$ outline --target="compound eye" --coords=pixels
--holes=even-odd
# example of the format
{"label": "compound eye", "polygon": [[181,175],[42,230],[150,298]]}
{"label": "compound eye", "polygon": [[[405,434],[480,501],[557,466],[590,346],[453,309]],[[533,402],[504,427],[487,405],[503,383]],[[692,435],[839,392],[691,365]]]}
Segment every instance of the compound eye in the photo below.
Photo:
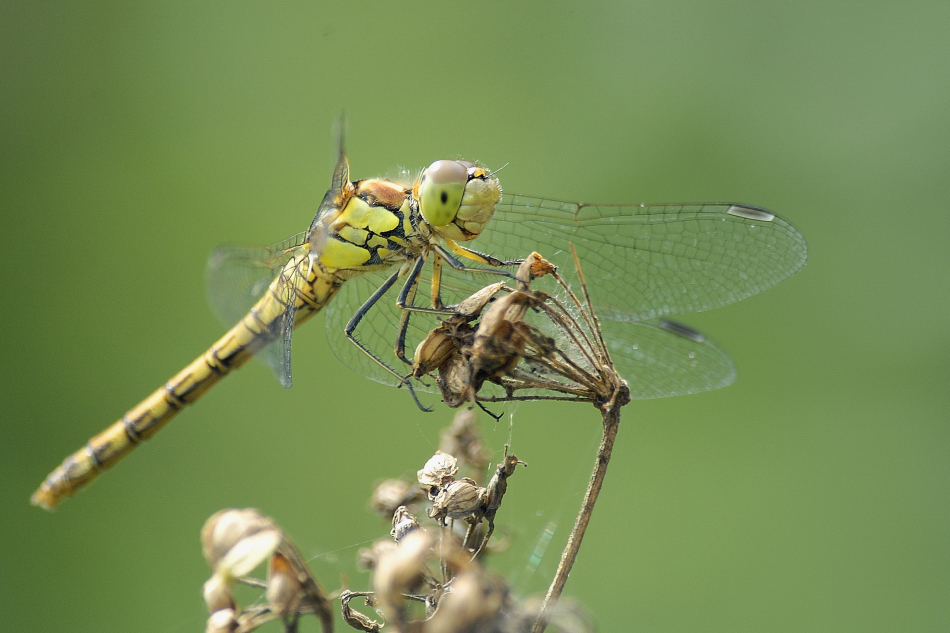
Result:
{"label": "compound eye", "polygon": [[419,197],[420,211],[427,223],[435,227],[443,227],[454,221],[459,209],[468,179],[467,167],[458,161],[448,160],[440,160],[431,164],[424,173],[419,188]]}

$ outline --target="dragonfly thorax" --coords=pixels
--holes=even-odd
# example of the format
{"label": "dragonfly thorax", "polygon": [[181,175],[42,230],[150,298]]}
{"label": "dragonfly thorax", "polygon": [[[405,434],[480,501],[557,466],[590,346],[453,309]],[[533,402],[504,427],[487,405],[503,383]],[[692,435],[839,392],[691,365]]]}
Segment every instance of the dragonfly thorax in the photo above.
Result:
{"label": "dragonfly thorax", "polygon": [[312,257],[316,257],[324,269],[337,270],[363,270],[376,267],[386,267],[421,250],[426,238],[420,231],[421,222],[410,190],[394,182],[383,179],[367,179],[351,183],[339,198],[338,206],[327,212],[315,226],[310,240]]}

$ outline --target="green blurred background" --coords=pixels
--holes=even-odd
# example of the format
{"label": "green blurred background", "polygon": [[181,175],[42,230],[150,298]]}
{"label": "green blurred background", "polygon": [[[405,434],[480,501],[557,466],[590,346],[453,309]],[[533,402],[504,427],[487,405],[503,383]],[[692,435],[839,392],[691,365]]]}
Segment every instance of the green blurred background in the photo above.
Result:
{"label": "green blurred background", "polygon": [[[415,472],[430,454],[450,411],[421,415],[404,394],[354,376],[329,353],[320,317],[295,336],[295,388],[282,391],[264,366],[255,363],[226,381],[150,443],[52,515],[27,505],[29,495],[51,468],[201,352],[222,332],[205,303],[202,272],[207,254],[220,243],[272,243],[307,227],[329,182],[334,157],[331,124],[341,110],[349,117],[348,149],[356,178],[459,155],[506,168],[500,176],[507,191],[603,202],[743,201],[771,208],[796,224],[809,241],[809,265],[789,282],[739,304],[685,319],[727,348],[740,370],[737,384],[719,392],[628,406],[605,490],[567,590],[595,614],[602,631],[945,631],[950,629],[950,113],[950,4],[943,2],[675,2],[666,1],[576,3],[217,3],[5,2],[0,6],[0,240],[2,333],[0,337],[0,622],[9,631],[197,631],[205,627],[198,528],[218,508],[254,506],[275,517],[297,541],[327,588],[367,582],[351,563],[359,546],[389,531],[364,505],[376,479]],[[500,450],[511,431],[514,451],[531,466],[517,472],[499,517],[515,543],[492,561],[523,592],[539,590],[550,577],[592,461],[600,424],[593,408],[524,405],[496,426],[483,417],[488,443]],[[547,528],[555,537],[538,566],[528,558]]]}

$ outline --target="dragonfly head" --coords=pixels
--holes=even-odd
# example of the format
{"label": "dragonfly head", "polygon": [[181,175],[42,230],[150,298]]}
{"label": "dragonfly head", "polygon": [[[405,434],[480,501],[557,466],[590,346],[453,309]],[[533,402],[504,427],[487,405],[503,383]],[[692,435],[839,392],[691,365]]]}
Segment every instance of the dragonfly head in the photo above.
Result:
{"label": "dragonfly head", "polygon": [[412,191],[424,220],[440,235],[458,241],[468,241],[478,236],[491,218],[500,196],[500,186],[497,179],[491,177],[485,169],[467,161],[440,160],[432,163],[424,172]]}

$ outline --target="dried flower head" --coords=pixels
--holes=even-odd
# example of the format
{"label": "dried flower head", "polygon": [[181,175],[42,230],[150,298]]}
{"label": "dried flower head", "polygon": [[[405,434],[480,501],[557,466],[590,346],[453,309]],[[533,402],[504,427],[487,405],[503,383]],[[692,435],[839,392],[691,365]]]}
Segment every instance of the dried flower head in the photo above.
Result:
{"label": "dried flower head", "polygon": [[377,564],[373,580],[375,602],[388,621],[393,622],[397,630],[404,630],[402,624],[406,618],[404,608],[407,594],[416,594],[424,586],[426,578],[430,576],[426,562],[432,554],[433,540],[424,529],[411,531],[399,544],[396,549],[381,556]]}
{"label": "dried flower head", "polygon": [[230,608],[218,610],[213,612],[207,620],[206,629],[206,633],[232,633],[238,629],[239,623],[236,612]]}
{"label": "dried flower head", "polygon": [[396,549],[397,545],[392,539],[379,539],[374,541],[372,546],[368,548],[360,548],[357,553],[357,565],[360,569],[367,570],[373,570],[377,565],[380,558],[384,555]]}
{"label": "dried flower head", "polygon": [[407,534],[420,527],[417,520],[408,510],[405,506],[401,506],[395,511],[392,522],[393,525],[391,535],[396,543],[400,542]]}
{"label": "dried flower head", "polygon": [[402,479],[387,479],[377,485],[371,497],[369,504],[373,511],[385,517],[391,517],[399,506],[409,506],[423,500],[425,496],[419,488]]}
{"label": "dried flower head", "polygon": [[288,559],[278,552],[271,558],[268,571],[266,594],[267,601],[272,611],[284,620],[298,610],[303,596],[302,592],[303,588],[298,574]]}
{"label": "dried flower head", "polygon": [[440,433],[440,451],[457,457],[460,463],[465,465],[477,473],[482,473],[490,458],[490,454],[482,442],[475,411],[469,408],[462,408],[456,414],[451,425]]}
{"label": "dried flower head", "polygon": [[443,522],[447,519],[468,518],[477,516],[481,513],[484,491],[474,481],[468,478],[452,481],[438,491],[435,497],[430,514],[431,518]]}
{"label": "dried flower head", "polygon": [[[550,264],[534,252],[521,265],[517,274],[517,290],[494,284],[471,296],[474,312],[449,316],[429,335],[451,339],[455,347],[455,353],[441,352],[438,363],[434,358],[425,364],[429,372],[437,370],[437,381],[445,404],[458,407],[465,402],[550,399],[594,402],[597,406],[615,397],[618,405],[629,401],[629,390],[613,366],[590,303],[579,267],[578,272],[586,301],[582,303]],[[546,292],[532,290],[530,283],[541,276],[552,276],[571,301],[571,309]],[[502,393],[481,394],[486,383],[501,386]],[[488,291],[504,295],[490,303],[482,294]]]}
{"label": "dried flower head", "polygon": [[[275,525],[272,520],[264,516],[255,509],[227,509],[219,512],[211,516],[205,523],[201,532],[201,540],[203,553],[206,560],[212,568],[216,568],[224,556],[236,545],[251,537],[263,533],[265,543],[272,541],[275,535]],[[270,554],[266,554],[257,561],[261,562]],[[277,536],[279,541],[279,531],[276,531]]]}
{"label": "dried flower head", "polygon": [[430,490],[433,488],[440,488],[454,479],[454,475],[458,472],[458,466],[456,458],[449,454],[438,451],[428,460],[423,469],[418,471],[417,476],[419,482],[423,489]]}
{"label": "dried flower head", "polygon": [[[211,614],[207,626],[209,631],[234,631],[249,632],[262,624],[275,619],[283,619],[287,630],[295,629],[298,617],[303,613],[311,613],[318,616],[325,631],[332,630],[332,615],[327,597],[307,568],[306,564],[295,547],[272,520],[252,509],[220,511],[208,519],[201,533],[203,551],[214,572],[204,586],[204,598]],[[232,592],[234,582],[266,589],[267,602],[239,610]],[[265,561],[269,561],[267,582],[246,576]]]}

